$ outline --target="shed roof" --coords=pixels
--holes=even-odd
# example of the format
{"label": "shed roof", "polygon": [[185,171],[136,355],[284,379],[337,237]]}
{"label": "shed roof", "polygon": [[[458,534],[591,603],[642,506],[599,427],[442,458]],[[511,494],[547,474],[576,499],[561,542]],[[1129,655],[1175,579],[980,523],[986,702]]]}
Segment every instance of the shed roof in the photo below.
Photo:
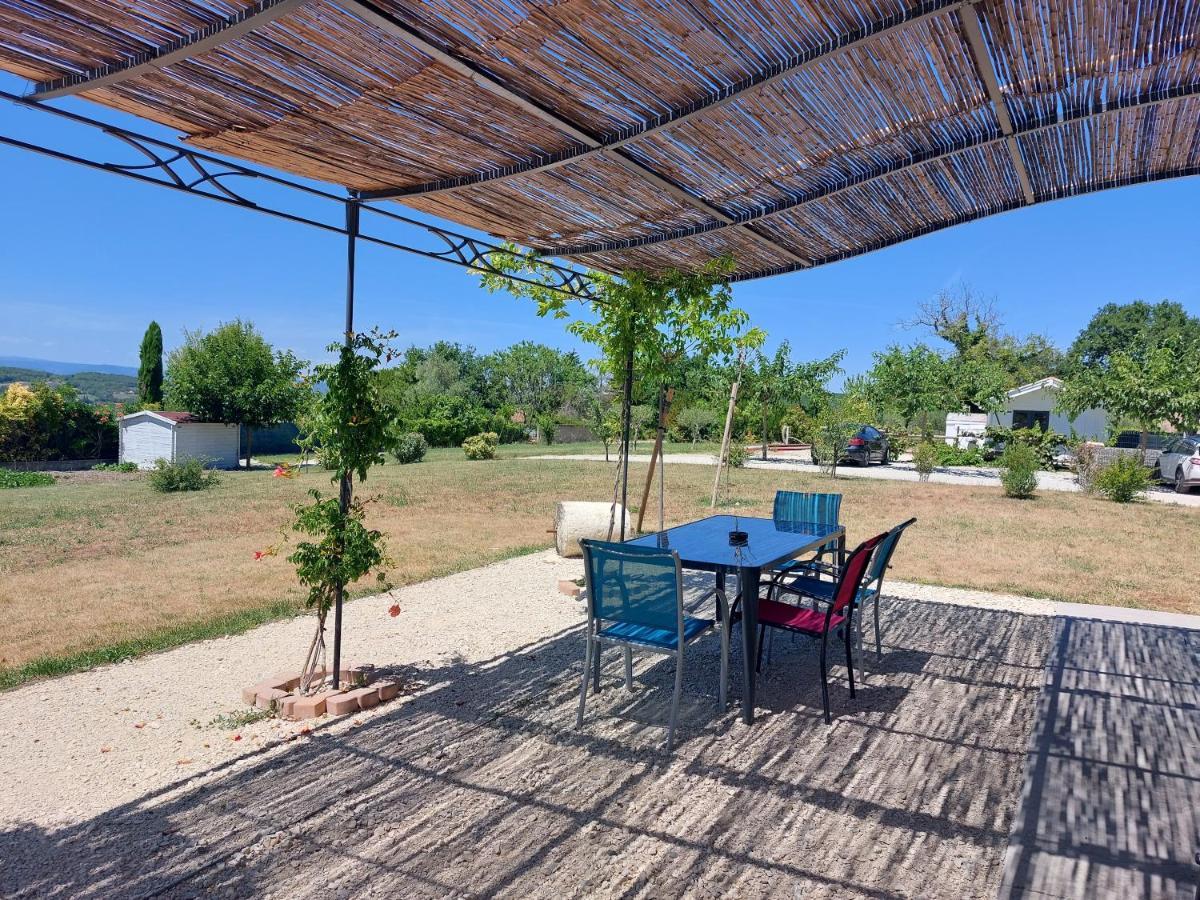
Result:
{"label": "shed roof", "polygon": [[147,416],[167,421],[173,425],[177,425],[189,423],[199,423],[203,421],[189,412],[183,411],[142,410],[121,417],[122,422],[138,417]]}
{"label": "shed roof", "polygon": [[1128,0],[649,0],[152,0],[0,1],[0,66],[34,80],[37,99],[73,94],[177,128],[191,144],[383,198],[600,269],[696,267],[715,255],[732,253],[741,279],[832,262],[995,213],[1080,193],[1200,173],[1200,4]]}

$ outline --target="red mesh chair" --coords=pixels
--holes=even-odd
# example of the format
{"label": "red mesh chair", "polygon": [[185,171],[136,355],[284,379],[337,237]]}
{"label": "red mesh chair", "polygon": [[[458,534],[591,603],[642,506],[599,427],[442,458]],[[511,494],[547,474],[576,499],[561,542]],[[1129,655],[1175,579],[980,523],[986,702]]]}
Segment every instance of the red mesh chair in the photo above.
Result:
{"label": "red mesh chair", "polygon": [[766,628],[770,627],[818,638],[821,642],[820,661],[822,697],[825,721],[831,725],[827,680],[827,648],[829,634],[843,624],[847,665],[851,698],[855,696],[849,617],[872,555],[875,549],[888,534],[884,533],[862,542],[849,556],[841,569],[832,600],[824,611],[782,603],[770,599],[760,600],[758,608],[759,633],[757,667],[761,671],[762,653]]}

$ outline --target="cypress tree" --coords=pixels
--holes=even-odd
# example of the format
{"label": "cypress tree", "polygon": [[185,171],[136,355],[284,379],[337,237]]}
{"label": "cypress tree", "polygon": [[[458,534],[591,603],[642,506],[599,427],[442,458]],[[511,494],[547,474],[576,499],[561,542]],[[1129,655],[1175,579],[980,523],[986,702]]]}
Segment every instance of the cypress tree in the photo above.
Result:
{"label": "cypress tree", "polygon": [[162,358],[163,346],[161,329],[157,322],[152,321],[145,332],[140,348],[140,362],[138,374],[138,399],[141,404],[162,404],[163,366]]}

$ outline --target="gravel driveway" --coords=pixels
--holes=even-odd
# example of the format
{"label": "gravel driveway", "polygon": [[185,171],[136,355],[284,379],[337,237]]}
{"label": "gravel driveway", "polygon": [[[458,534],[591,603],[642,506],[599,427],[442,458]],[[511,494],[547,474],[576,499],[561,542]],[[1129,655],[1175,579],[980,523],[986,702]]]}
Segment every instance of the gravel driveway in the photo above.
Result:
{"label": "gravel driveway", "polygon": [[[991,467],[939,467],[930,475],[929,482],[965,486],[992,485],[1000,489],[999,469]],[[917,482],[920,478],[911,462],[893,462],[886,466],[876,465],[865,467],[846,465],[837,467],[838,477],[863,478]],[[820,470],[807,459],[807,450],[794,453],[769,454],[767,461],[753,455],[744,465],[748,468],[816,473]],[[1171,488],[1157,484],[1144,494],[1148,501],[1185,506],[1200,506],[1200,493],[1178,494]],[[1038,472],[1038,488],[1044,490],[1078,492],[1079,488],[1070,472]],[[668,453],[663,456],[668,464],[702,465],[716,466],[716,455],[707,453]],[[605,461],[603,454],[542,454],[525,459]],[[631,462],[649,463],[648,454],[630,454]]]}

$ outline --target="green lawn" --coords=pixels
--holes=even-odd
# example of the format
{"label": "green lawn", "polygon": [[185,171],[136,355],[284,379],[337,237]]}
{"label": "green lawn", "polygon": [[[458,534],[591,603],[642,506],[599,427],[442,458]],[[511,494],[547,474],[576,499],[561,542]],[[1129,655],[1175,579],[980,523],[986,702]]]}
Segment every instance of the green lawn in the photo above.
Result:
{"label": "green lawn", "polygon": [[[23,666],[31,674],[54,672],[240,628],[299,609],[302,594],[282,554],[256,561],[253,554],[278,542],[291,510],[311,486],[331,491],[327,472],[310,469],[294,479],[280,479],[263,469],[222,474],[218,486],[200,493],[163,495],[152,492],[144,476],[94,472],[53,486],[0,490],[0,609],[9,628],[0,655],[0,683],[12,683]],[[1144,503],[1121,506],[1076,493],[1048,492],[1031,501],[1008,500],[993,486],[969,487],[867,479],[831,479],[818,473],[786,473],[749,469],[735,472],[729,504],[748,513],[769,514],[775,489],[840,490],[851,541],[916,515],[919,523],[907,533],[895,560],[894,575],[909,580],[1077,601],[1198,612],[1200,607],[1200,529],[1196,509]],[[433,450],[425,462],[408,466],[391,464],[374,471],[361,493],[378,498],[370,507],[371,524],[386,533],[397,564],[393,576],[400,585],[479,565],[551,543],[554,507],[562,499],[602,500],[612,495],[614,466],[593,462],[524,459],[546,448],[504,447],[501,460],[469,463],[457,449]],[[668,523],[676,523],[706,515],[713,474],[710,466],[667,466]],[[632,496],[638,496],[646,464],[631,465]],[[1172,556],[1162,556],[1163,535],[1170,535]]]}

